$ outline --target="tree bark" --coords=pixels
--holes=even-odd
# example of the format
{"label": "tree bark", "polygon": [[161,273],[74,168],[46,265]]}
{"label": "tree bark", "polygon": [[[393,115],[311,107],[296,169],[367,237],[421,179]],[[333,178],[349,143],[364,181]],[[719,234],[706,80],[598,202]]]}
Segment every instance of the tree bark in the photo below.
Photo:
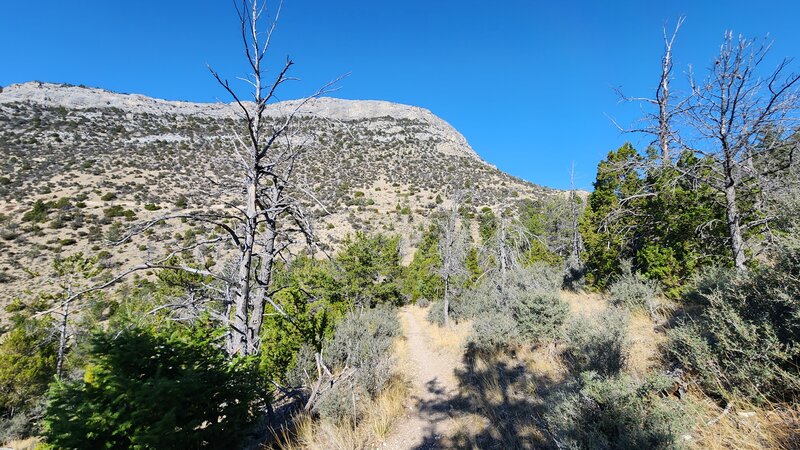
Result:
{"label": "tree bark", "polygon": [[60,380],[62,378],[63,366],[65,355],[67,339],[67,332],[70,302],[65,300],[62,304],[62,313],[61,322],[59,330],[59,343],[56,368],[56,378]]}
{"label": "tree bark", "polygon": [[445,328],[449,326],[449,311],[450,277],[449,275],[445,275],[445,283],[443,303],[444,324]]}
{"label": "tree bark", "polygon": [[734,266],[738,270],[742,271],[746,270],[745,262],[744,243],[741,228],[740,218],[737,205],[736,186],[732,176],[729,176],[728,183],[725,190],[726,219],[729,233],[730,247],[732,254]]}
{"label": "tree bark", "polygon": [[277,232],[275,228],[275,221],[270,217],[266,225],[266,229],[264,233],[264,242],[262,250],[263,260],[262,258],[259,278],[259,282],[262,286],[257,295],[253,305],[253,311],[248,324],[248,330],[250,347],[249,351],[253,354],[257,353],[260,347],[260,331],[263,324],[264,311],[267,303],[271,303],[271,294],[267,292],[268,287],[272,285],[272,274],[275,258],[275,245],[277,237]]}
{"label": "tree bark", "polygon": [[256,177],[252,173],[247,187],[243,246],[239,260],[237,277],[238,291],[234,301],[234,315],[228,348],[229,354],[250,353],[251,343],[249,337],[249,331],[250,313],[249,309],[251,297],[251,274],[257,224],[256,198],[258,185]]}
{"label": "tree bark", "polygon": [[576,203],[576,196],[574,182],[574,163],[573,161],[571,172],[571,186],[569,198],[570,204],[571,220],[572,242],[572,256],[577,264],[580,260],[581,241],[580,232],[578,226],[578,209]]}

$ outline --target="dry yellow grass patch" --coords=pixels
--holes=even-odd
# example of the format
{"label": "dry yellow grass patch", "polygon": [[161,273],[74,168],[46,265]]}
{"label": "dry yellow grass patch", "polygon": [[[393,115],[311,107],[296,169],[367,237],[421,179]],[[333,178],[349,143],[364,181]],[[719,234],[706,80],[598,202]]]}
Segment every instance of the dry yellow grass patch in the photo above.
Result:
{"label": "dry yellow grass patch", "polygon": [[531,349],[527,347],[523,347],[516,352],[516,358],[522,360],[527,369],[539,379],[551,384],[557,384],[563,382],[568,374],[568,370],[560,356],[561,351],[558,347],[548,346],[544,347]]}
{"label": "dry yellow grass patch", "polygon": [[389,383],[383,392],[367,406],[365,414],[355,426],[348,419],[337,422],[326,420],[316,420],[310,415],[304,413],[295,418],[293,431],[282,429],[274,432],[274,446],[283,450],[355,450],[372,448],[389,434],[393,423],[404,413],[404,405],[408,392],[408,383],[396,376]]}
{"label": "dry yellow grass patch", "polygon": [[426,320],[431,306],[423,308],[415,306],[410,306],[409,310],[416,318],[430,339],[430,341],[437,352],[445,352],[460,358],[463,354],[466,348],[467,338],[472,329],[472,325],[469,321],[458,323],[451,321],[449,327],[441,327]]}
{"label": "dry yellow grass patch", "polygon": [[608,308],[608,303],[599,294],[591,293],[579,293],[563,290],[565,291],[561,291],[561,297],[569,306],[570,312],[574,314],[586,317],[592,317],[598,315]]}
{"label": "dry yellow grass patch", "polygon": [[9,442],[3,446],[7,448],[14,450],[34,450],[39,443],[39,438],[32,437],[22,440],[17,440]]}
{"label": "dry yellow grass patch", "polygon": [[[519,346],[510,352],[477,352],[468,365],[467,383],[462,385],[463,395],[470,400],[475,412],[456,419],[451,438],[451,446],[455,448],[504,448],[527,449],[540,448],[546,440],[535,419],[541,411],[542,401],[539,394],[550,385],[563,379],[562,368],[555,361],[548,350],[530,350]],[[522,369],[533,376],[519,376]]]}
{"label": "dry yellow grass patch", "polygon": [[491,432],[491,423],[486,417],[473,413],[459,415],[453,419],[451,431],[451,436],[448,436],[448,447],[455,448],[462,448],[479,449],[481,443],[475,438]]}
{"label": "dry yellow grass patch", "polygon": [[642,377],[662,363],[661,352],[662,346],[666,343],[667,339],[666,335],[662,332],[657,330],[655,325],[648,315],[642,312],[633,312],[630,317],[630,321],[628,327],[628,334],[630,341],[630,346],[626,363],[629,371],[634,375]]}
{"label": "dry yellow grass patch", "polygon": [[753,450],[758,449],[770,449],[787,450],[800,448],[800,411],[798,407],[775,406],[759,407],[744,403],[734,403],[727,411],[700,393],[692,392],[688,398],[699,406],[698,423],[691,433],[691,447],[714,450],[733,449]]}

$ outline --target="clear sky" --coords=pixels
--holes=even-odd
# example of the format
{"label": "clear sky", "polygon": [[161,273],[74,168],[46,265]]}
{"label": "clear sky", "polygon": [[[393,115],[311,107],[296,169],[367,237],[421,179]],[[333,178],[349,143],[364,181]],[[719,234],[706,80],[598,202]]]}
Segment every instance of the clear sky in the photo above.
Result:
{"label": "clear sky", "polygon": [[[774,57],[800,57],[800,1],[602,1],[342,0],[286,0],[272,55],[281,58],[290,55],[296,62],[295,75],[303,79],[282,91],[282,99],[299,97],[343,73],[351,73],[335,96],[353,99],[379,99],[426,107],[455,126],[485,160],[512,174],[543,185],[568,188],[570,167],[574,160],[577,186],[590,189],[598,161],[628,139],[643,148],[650,139],[619,133],[607,116],[629,124],[641,113],[638,105],[620,104],[612,88],[619,87],[631,95],[651,95],[658,78],[662,27],[683,15],[688,16],[675,46],[676,75],[682,79],[690,62],[698,71],[711,63],[726,28],[753,38],[771,34]],[[235,14],[230,0],[4,0],[0,5],[0,85],[35,80],[79,84],[169,99],[200,101],[228,100],[206,70],[207,62],[229,78],[245,74]]]}

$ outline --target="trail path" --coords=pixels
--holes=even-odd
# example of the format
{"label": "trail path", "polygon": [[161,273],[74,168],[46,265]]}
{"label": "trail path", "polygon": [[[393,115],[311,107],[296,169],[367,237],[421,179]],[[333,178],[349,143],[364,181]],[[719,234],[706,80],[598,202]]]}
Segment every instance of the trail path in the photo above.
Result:
{"label": "trail path", "polygon": [[453,425],[450,415],[451,403],[457,392],[457,383],[453,373],[454,369],[460,366],[459,358],[455,355],[439,351],[433,346],[430,338],[420,322],[420,318],[406,306],[401,313],[401,321],[404,333],[408,341],[409,354],[412,376],[412,391],[407,405],[408,413],[397,425],[394,431],[380,448],[393,450],[410,449],[418,450],[443,448],[442,439]]}

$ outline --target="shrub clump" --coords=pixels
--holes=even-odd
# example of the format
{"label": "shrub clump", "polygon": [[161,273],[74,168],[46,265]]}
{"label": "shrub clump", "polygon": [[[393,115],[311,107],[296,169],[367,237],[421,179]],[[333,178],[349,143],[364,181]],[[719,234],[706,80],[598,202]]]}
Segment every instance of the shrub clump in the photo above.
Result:
{"label": "shrub clump", "polygon": [[547,292],[557,292],[562,288],[564,277],[562,272],[557,268],[552,265],[541,262],[537,262],[524,270],[523,273],[527,275],[523,277],[525,285],[528,290],[533,290]]}
{"label": "shrub clump", "polygon": [[560,337],[562,327],[566,320],[568,312],[568,306],[556,292],[533,291],[529,290],[520,290],[513,298],[511,305],[512,316],[517,325],[521,337],[527,341],[537,343],[550,342]]}
{"label": "shrub clump", "polygon": [[482,350],[490,350],[504,347],[511,343],[520,341],[520,332],[517,324],[510,315],[499,312],[495,312],[483,316],[480,320],[476,320],[473,325],[473,329],[470,339],[470,343],[476,348]]}
{"label": "shrub clump", "polygon": [[726,276],[727,283],[701,282],[703,290],[688,296],[698,299],[704,307],[701,313],[690,317],[670,332],[669,354],[693,375],[703,389],[712,396],[727,400],[734,397],[742,397],[757,403],[768,401],[794,401],[800,396],[800,312],[800,246],[794,245],[782,250],[777,256],[774,267],[762,267],[745,274]]}
{"label": "shrub clump", "polygon": [[564,288],[574,292],[580,292],[586,289],[586,281],[585,277],[586,273],[586,269],[581,261],[574,257],[570,257],[566,262],[564,271],[563,282],[563,286]]}
{"label": "shrub clump", "polygon": [[314,408],[320,417],[333,422],[338,422],[349,421],[353,424],[357,423],[360,417],[362,417],[369,400],[372,398],[365,388],[354,379],[350,378],[336,383],[319,399]]}
{"label": "shrub clump", "polygon": [[[435,301],[430,304],[431,305],[426,317],[426,320],[430,323],[440,326],[444,326],[444,315],[443,308],[444,304],[443,301]],[[451,302],[451,318],[453,318],[453,306]],[[461,314],[457,314],[461,320],[465,317]],[[419,301],[416,303],[419,304]]]}
{"label": "shrub clump", "polygon": [[52,205],[48,202],[44,202],[41,200],[36,200],[33,205],[31,209],[24,213],[21,220],[25,222],[40,223],[45,222]]}
{"label": "shrub clump", "polygon": [[656,376],[640,382],[628,376],[604,378],[592,372],[585,372],[582,377],[579,391],[555,393],[547,402],[553,405],[544,416],[548,427],[561,448],[602,449],[669,449],[682,447],[680,437],[690,425],[687,418],[691,416],[682,410],[684,406],[677,399],[659,395],[673,383],[669,377]]}
{"label": "shrub clump", "polygon": [[126,329],[119,333],[100,333],[93,338],[85,375],[82,380],[57,383],[52,386],[44,419],[44,434],[47,443],[57,448],[236,448],[243,442],[264,401],[254,364],[247,360],[230,361],[224,351],[213,344],[219,334],[204,327],[188,330],[157,331],[138,329]]}
{"label": "shrub clump", "polygon": [[[32,425],[40,415],[42,399],[54,377],[57,354],[57,341],[52,332],[53,322],[49,319],[20,319],[16,316],[13,328],[4,334],[0,346],[0,441],[5,442],[37,432]],[[10,303],[6,312],[16,312],[25,308],[20,301]]]}
{"label": "shrub clump", "polygon": [[604,376],[611,376],[618,375],[624,367],[627,355],[628,341],[627,333],[628,315],[626,311],[619,309],[611,309],[596,318],[590,318],[577,317],[572,319],[567,326],[566,337],[566,347],[563,354],[566,361],[573,373],[578,374],[588,371],[594,372]]}
{"label": "shrub clump", "polygon": [[497,275],[453,303],[453,315],[456,319],[467,318],[474,318],[472,341],[479,347],[484,346],[497,347],[516,341],[537,345],[557,339],[566,320],[569,306],[560,298],[558,291],[561,285],[561,275],[554,269],[544,264],[537,264],[530,268],[520,268],[510,272],[504,277]]}
{"label": "shrub clump", "polygon": [[[350,377],[335,384],[333,388],[322,395],[315,406],[315,410],[321,417],[335,421],[360,415],[358,407],[381,392],[391,377],[393,362],[391,347],[395,338],[400,332],[399,324],[394,310],[389,307],[377,307],[372,309],[361,309],[348,313],[337,325],[333,338],[322,348],[326,363],[330,365],[334,373],[349,368],[355,369],[355,373]],[[306,365],[310,363],[310,358],[306,358]],[[304,364],[298,360],[298,368]],[[355,412],[353,408],[354,401],[357,406]]]}
{"label": "shrub clump", "polygon": [[632,273],[630,262],[624,261],[622,265],[622,274],[608,289],[610,303],[615,306],[620,307],[625,307],[632,310],[640,310],[648,312],[654,319],[658,313],[658,309],[659,305],[657,297],[659,292],[656,282],[644,278],[638,274]]}

